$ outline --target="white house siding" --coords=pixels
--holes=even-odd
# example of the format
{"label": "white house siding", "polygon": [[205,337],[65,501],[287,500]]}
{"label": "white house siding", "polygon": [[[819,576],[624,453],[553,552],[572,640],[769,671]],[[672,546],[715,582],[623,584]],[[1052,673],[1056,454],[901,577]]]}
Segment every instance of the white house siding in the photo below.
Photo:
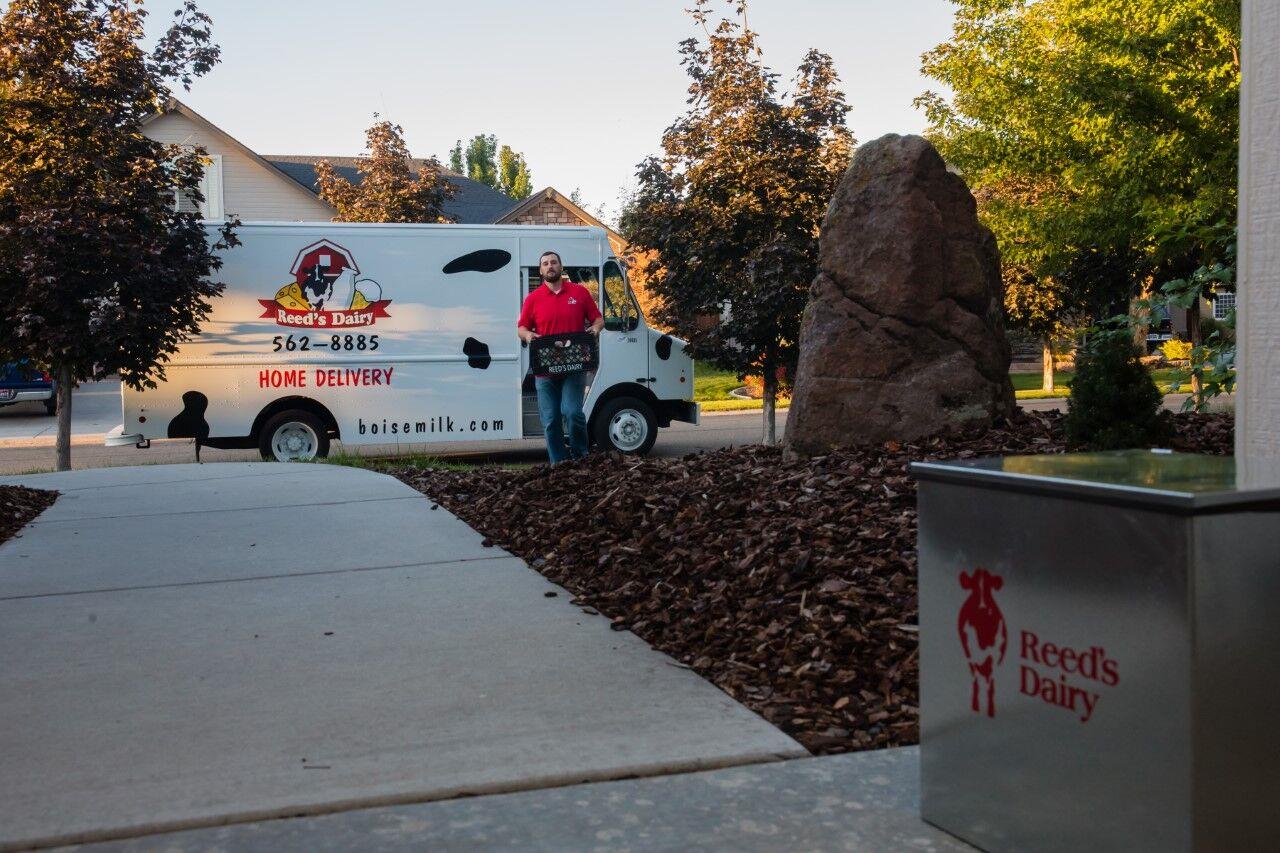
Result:
{"label": "white house siding", "polygon": [[169,112],[152,120],[143,129],[148,137],[164,143],[203,146],[209,154],[221,155],[224,212],[246,221],[261,220],[284,221],[329,221],[334,215],[334,210],[291,179],[256,161],[228,137],[177,112]]}
{"label": "white house siding", "polygon": [[1280,56],[1274,48],[1280,39],[1280,3],[1275,0],[1246,0],[1243,5],[1242,71],[1239,188],[1239,260],[1237,293],[1238,307],[1238,391],[1236,399],[1235,450],[1241,470],[1248,476],[1252,459],[1280,459],[1280,321]]}

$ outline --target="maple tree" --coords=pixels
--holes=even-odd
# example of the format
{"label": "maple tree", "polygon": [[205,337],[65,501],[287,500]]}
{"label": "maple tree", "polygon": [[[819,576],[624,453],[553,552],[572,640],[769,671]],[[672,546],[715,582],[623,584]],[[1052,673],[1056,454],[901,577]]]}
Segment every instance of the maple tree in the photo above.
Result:
{"label": "maple tree", "polygon": [[817,267],[819,229],[834,188],[847,166],[854,141],[844,122],[848,110],[832,60],[815,49],[805,54],[787,94],[778,92],[778,76],[764,64],[756,33],[748,26],[746,2],[730,3],[732,15],[712,24],[712,0],[696,0],[690,14],[705,36],[684,41],[679,48],[681,63],[691,79],[687,110],[663,133],[661,154],[646,159],[637,167],[638,186],[619,221],[656,303],[656,320],[686,338],[691,355],[743,376],[760,376],[763,384],[763,441],[776,442],[775,407],[781,381],[794,373],[802,314]]}
{"label": "maple tree", "polygon": [[184,195],[199,205],[205,167],[203,150],[156,142],[142,134],[143,121],[166,107],[171,83],[187,87],[219,61],[219,49],[211,40],[211,20],[189,0],[176,10],[172,24],[149,52],[143,48],[145,11],[129,0],[11,0],[0,17],[0,361],[26,358],[49,368],[58,386],[56,468],[69,469],[72,389],[78,382],[102,379],[115,372],[131,388],[155,387],[170,356],[200,328],[223,285],[210,278],[221,265],[216,252],[235,245],[234,218],[208,235],[196,212],[178,210],[177,199]]}
{"label": "maple tree", "polygon": [[366,131],[367,154],[359,157],[357,169],[361,177],[360,182],[352,182],[341,176],[327,160],[316,163],[316,181],[320,198],[337,208],[337,221],[388,223],[442,223],[455,221],[443,211],[445,202],[457,194],[457,187],[446,180],[440,165],[434,158],[427,159],[414,174],[408,149],[400,126],[384,120],[377,122]]}

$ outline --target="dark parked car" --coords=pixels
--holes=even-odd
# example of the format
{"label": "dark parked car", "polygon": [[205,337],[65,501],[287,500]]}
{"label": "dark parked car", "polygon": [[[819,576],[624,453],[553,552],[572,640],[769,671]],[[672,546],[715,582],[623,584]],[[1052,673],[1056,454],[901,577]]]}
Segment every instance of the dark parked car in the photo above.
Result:
{"label": "dark parked car", "polygon": [[43,405],[48,415],[56,415],[56,390],[54,381],[48,372],[40,369],[25,360],[0,365],[0,407],[23,402],[37,402]]}

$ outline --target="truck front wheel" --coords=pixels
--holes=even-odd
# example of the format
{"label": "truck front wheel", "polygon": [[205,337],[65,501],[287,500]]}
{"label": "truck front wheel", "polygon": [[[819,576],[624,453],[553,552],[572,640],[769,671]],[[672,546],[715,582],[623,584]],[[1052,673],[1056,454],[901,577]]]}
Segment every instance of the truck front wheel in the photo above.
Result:
{"label": "truck front wheel", "polygon": [[657,425],[655,413],[647,402],[633,397],[618,397],[605,403],[593,419],[593,438],[601,449],[617,451],[625,454],[646,455],[652,448],[657,438]]}
{"label": "truck front wheel", "polygon": [[327,456],[329,451],[329,439],[319,418],[305,410],[290,410],[279,413],[268,420],[259,436],[259,447],[262,457],[268,461],[306,461]]}

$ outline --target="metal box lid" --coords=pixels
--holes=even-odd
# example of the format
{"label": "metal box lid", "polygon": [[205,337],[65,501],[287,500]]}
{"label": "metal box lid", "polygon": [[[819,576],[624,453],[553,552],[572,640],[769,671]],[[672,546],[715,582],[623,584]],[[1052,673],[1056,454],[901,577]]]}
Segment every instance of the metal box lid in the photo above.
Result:
{"label": "metal box lid", "polygon": [[1250,460],[1244,471],[1238,468],[1234,457],[1197,455],[1160,450],[1127,450],[1106,452],[1033,455],[911,463],[910,470],[916,479],[1058,496],[1192,514],[1253,509],[1280,510],[1280,464],[1275,460]]}

